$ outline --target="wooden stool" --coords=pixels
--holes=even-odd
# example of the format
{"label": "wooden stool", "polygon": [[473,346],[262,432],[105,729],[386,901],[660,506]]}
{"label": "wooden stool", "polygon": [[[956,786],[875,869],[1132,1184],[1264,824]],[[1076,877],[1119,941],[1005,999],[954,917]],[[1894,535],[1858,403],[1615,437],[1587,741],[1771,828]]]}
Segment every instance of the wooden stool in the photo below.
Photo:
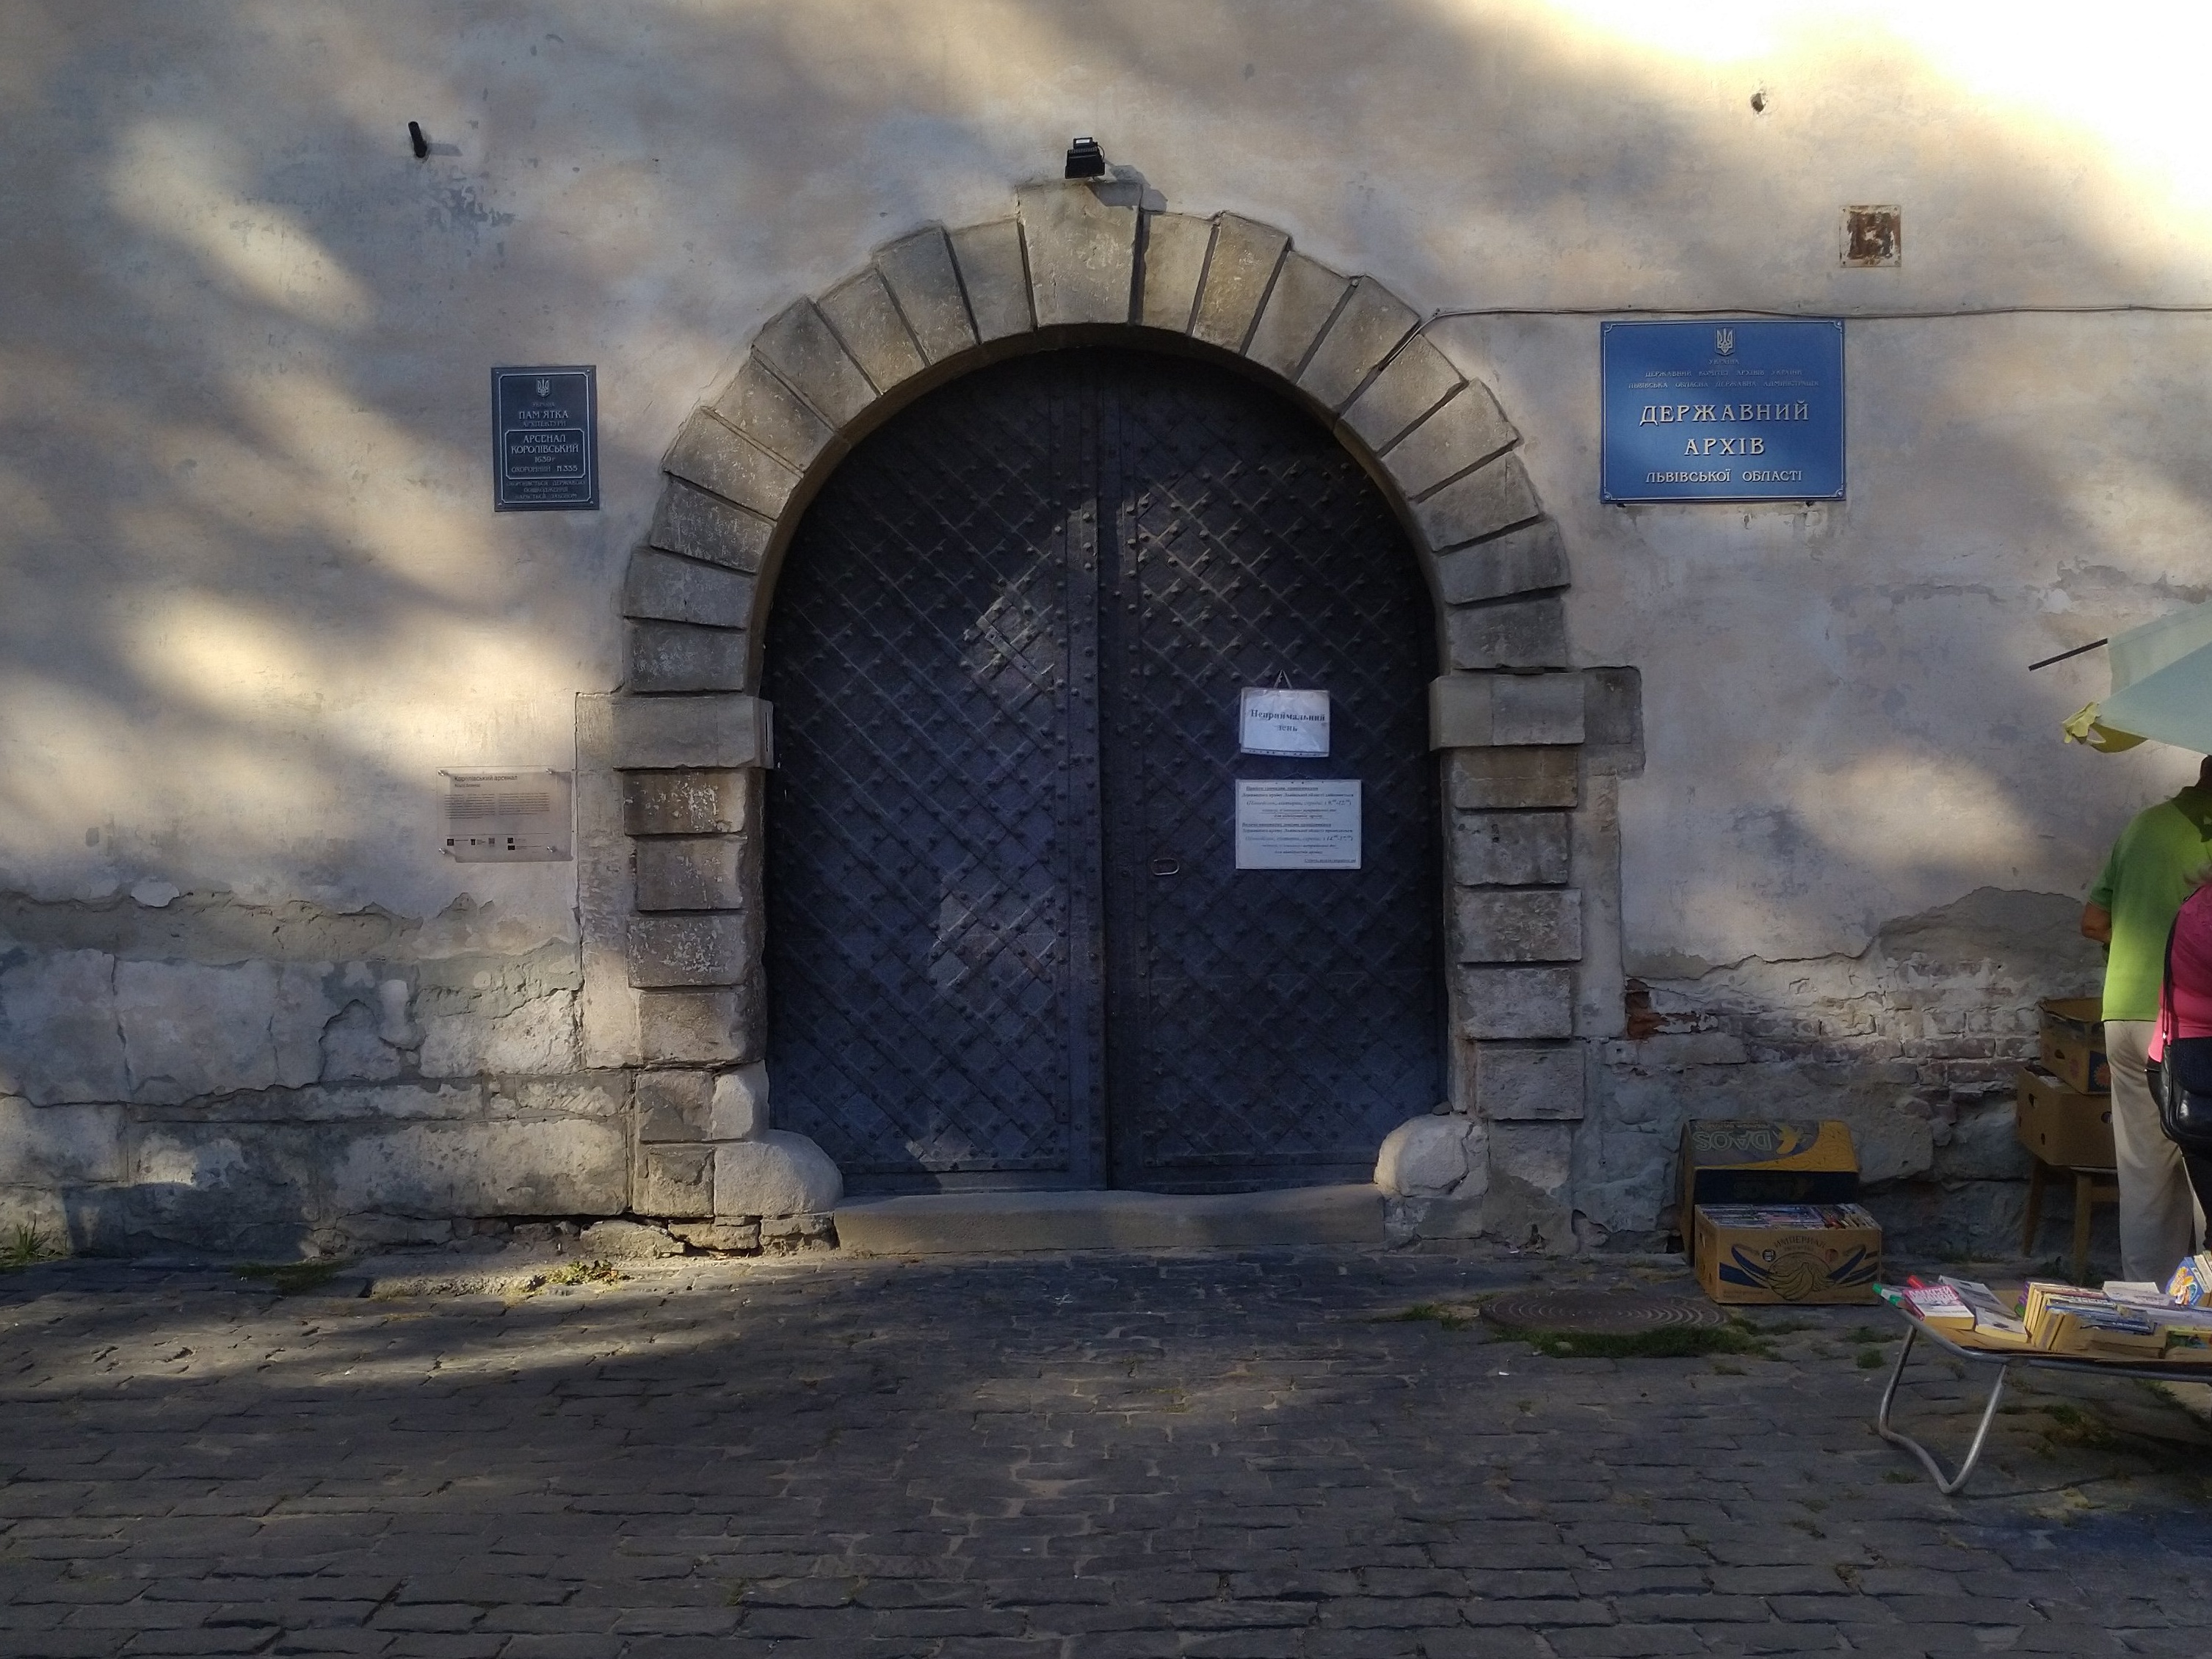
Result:
{"label": "wooden stool", "polygon": [[2034,1253],[2045,1185],[2055,1176],[2071,1175],[2074,1184],[2074,1237],[2073,1283],[2081,1284],[2087,1270],[2093,1207],[2100,1203],[2118,1204],[2119,1193],[2115,1169],[2075,1169],[2047,1164],[2039,1158],[2033,1158],[2023,1231],[2022,1255],[2032,1256]]}

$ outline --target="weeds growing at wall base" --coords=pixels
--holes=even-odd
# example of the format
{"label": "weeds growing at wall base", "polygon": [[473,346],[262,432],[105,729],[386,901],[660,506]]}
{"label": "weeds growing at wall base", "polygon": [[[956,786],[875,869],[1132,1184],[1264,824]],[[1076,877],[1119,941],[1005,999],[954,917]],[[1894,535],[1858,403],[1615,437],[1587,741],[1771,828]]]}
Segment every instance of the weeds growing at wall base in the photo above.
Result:
{"label": "weeds growing at wall base", "polygon": [[0,1243],[0,1272],[16,1270],[47,1261],[59,1259],[67,1254],[58,1243],[49,1240],[41,1230],[32,1224],[20,1224],[14,1227],[4,1243]]}
{"label": "weeds growing at wall base", "polygon": [[[1766,1359],[1776,1356],[1770,1337],[1789,1330],[1811,1328],[1786,1322],[1770,1326],[1755,1325],[1740,1317],[1723,1327],[1664,1327],[1621,1334],[1497,1328],[1502,1339],[1528,1342],[1540,1354],[1558,1358],[1674,1358],[1744,1354]],[[1432,1322],[1449,1331],[1467,1330],[1479,1322],[1480,1304],[1421,1303],[1380,1317],[1376,1322]]]}
{"label": "weeds growing at wall base", "polygon": [[351,1264],[349,1259],[331,1257],[284,1263],[243,1262],[236,1264],[234,1270],[240,1277],[267,1282],[279,1295],[289,1296],[310,1292],[320,1288]]}
{"label": "weeds growing at wall base", "polygon": [[613,1284],[628,1277],[603,1259],[588,1262],[569,1262],[540,1275],[533,1275],[523,1286],[526,1292],[548,1287],[573,1286],[593,1283]]}
{"label": "weeds growing at wall base", "polygon": [[1617,1334],[1516,1329],[1507,1334],[1512,1339],[1525,1341],[1539,1353],[1554,1358],[1695,1358],[1722,1354],[1746,1354],[1761,1358],[1774,1358],[1774,1347],[1747,1323],[1734,1321],[1725,1327],[1665,1327]]}

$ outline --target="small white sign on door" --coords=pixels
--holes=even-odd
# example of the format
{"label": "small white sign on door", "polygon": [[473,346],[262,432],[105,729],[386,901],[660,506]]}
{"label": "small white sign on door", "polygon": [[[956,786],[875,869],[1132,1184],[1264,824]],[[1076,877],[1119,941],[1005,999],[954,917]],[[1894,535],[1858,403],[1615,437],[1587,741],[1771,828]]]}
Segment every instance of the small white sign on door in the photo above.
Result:
{"label": "small white sign on door", "polygon": [[1328,691],[1245,687],[1240,696],[1240,750],[1244,753],[1297,757],[1325,757],[1330,753],[1329,697]]}
{"label": "small white sign on door", "polygon": [[1357,870],[1361,867],[1361,784],[1358,779],[1240,779],[1236,781],[1236,868],[1240,869]]}

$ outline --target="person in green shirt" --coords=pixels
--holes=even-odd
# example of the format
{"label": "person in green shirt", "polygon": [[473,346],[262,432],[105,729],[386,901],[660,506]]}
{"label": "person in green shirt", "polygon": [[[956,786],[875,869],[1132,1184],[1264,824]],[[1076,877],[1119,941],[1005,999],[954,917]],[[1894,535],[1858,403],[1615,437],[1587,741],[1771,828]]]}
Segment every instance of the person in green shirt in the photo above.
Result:
{"label": "person in green shirt", "polygon": [[2202,882],[2212,857],[2212,757],[2205,759],[2196,784],[2136,815],[2119,835],[2083,909],[2081,932],[2109,947],[2101,1008],[2110,1068],[2124,1277],[2164,1283],[2180,1260],[2194,1251],[2203,1223],[2187,1181],[2181,1153],[2162,1133],[2144,1068],[2159,1010],[2166,937],[2182,902]]}

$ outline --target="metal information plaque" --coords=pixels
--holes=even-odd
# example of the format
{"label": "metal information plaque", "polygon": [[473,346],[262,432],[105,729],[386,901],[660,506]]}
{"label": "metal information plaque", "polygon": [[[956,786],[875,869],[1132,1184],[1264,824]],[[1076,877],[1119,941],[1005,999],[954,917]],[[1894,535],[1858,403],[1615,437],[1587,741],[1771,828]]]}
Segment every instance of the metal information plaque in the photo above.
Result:
{"label": "metal information plaque", "polygon": [[1838,319],[1605,322],[1601,325],[1602,400],[1601,499],[1609,502],[1672,501],[1829,500],[1844,495],[1844,324]]}
{"label": "metal information plaque", "polygon": [[594,366],[495,368],[491,371],[495,430],[495,511],[599,510],[599,490],[596,447],[596,373]]}
{"label": "metal information plaque", "polygon": [[444,851],[453,860],[469,862],[521,862],[565,861],[571,858],[573,776],[568,773],[546,769],[500,770],[448,770],[444,775],[448,781]]}
{"label": "metal information plaque", "polygon": [[1358,870],[1361,866],[1361,787],[1359,780],[1241,779],[1236,781],[1235,866],[1237,869]]}

